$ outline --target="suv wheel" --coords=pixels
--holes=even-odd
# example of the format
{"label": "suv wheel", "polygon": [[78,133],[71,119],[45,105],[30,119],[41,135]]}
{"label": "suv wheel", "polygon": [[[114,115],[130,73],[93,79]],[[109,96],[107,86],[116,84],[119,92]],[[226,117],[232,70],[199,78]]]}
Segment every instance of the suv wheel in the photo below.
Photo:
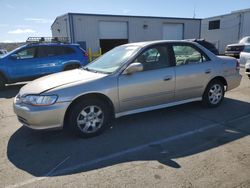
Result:
{"label": "suv wheel", "polygon": [[224,86],[221,81],[217,80],[210,82],[207,87],[203,95],[203,101],[202,99],[203,104],[209,107],[216,107],[220,105],[224,98],[225,89]]}
{"label": "suv wheel", "polygon": [[74,64],[72,65],[68,65],[64,68],[64,72],[65,71],[76,69],[80,67],[78,64]]}
{"label": "suv wheel", "polygon": [[5,87],[5,83],[6,83],[4,78],[0,75],[0,89],[3,89]]}
{"label": "suv wheel", "polygon": [[70,110],[67,123],[69,128],[78,135],[84,138],[88,138],[96,136],[102,133],[105,129],[109,127],[111,122],[112,116],[111,112],[109,109],[108,105],[104,102],[99,100],[93,99],[89,99],[85,100],[81,100],[78,104],[77,102]]}

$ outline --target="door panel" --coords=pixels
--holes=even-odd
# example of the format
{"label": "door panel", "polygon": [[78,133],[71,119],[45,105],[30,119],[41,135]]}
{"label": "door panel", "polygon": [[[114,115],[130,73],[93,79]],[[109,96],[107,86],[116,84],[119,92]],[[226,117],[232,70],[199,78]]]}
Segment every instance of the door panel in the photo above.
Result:
{"label": "door panel", "polygon": [[39,46],[37,55],[39,59],[41,62],[41,75],[45,75],[54,73],[58,72],[62,70],[62,63],[64,59],[64,51],[63,47],[53,46]]}
{"label": "door panel", "polygon": [[206,72],[212,71],[213,67],[211,62],[207,62],[203,63],[190,65],[177,66],[175,72],[176,70],[176,92],[175,97],[177,101],[182,100],[194,98],[201,97],[203,93],[204,89],[211,78],[211,74]]}
{"label": "door panel", "polygon": [[202,96],[204,89],[212,76],[213,68],[213,64],[207,56],[197,47],[190,44],[183,43],[185,44],[173,44],[173,50],[176,67],[175,66],[176,78],[176,90],[175,97],[176,101],[190,99],[199,97],[203,97]]}
{"label": "door panel", "polygon": [[36,57],[36,47],[27,47],[29,48],[22,49],[16,53],[17,55],[17,59],[14,59],[10,57],[9,62],[10,63],[8,67],[11,77],[12,80],[15,81],[24,81],[33,79],[38,77],[41,73],[39,68],[41,63]]}
{"label": "door panel", "polygon": [[120,110],[121,112],[133,110],[141,108],[159,105],[174,101],[175,76],[174,67],[170,67],[166,68],[149,71],[140,72],[130,75],[121,75],[119,78],[119,90]]}

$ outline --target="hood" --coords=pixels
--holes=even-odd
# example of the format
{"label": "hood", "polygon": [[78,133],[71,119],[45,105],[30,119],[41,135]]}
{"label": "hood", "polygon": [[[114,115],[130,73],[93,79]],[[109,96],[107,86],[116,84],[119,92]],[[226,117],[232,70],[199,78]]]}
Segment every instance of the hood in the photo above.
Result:
{"label": "hood", "polygon": [[238,43],[234,44],[226,45],[229,47],[242,46],[246,45],[242,43]]}
{"label": "hood", "polygon": [[87,71],[80,69],[76,69],[74,70],[68,71],[54,74],[40,78],[29,83],[23,87],[22,87],[20,91],[20,95],[33,94],[39,94],[44,92],[55,88],[61,86],[77,82],[82,83],[88,82],[91,81],[107,76],[106,74],[96,73]]}

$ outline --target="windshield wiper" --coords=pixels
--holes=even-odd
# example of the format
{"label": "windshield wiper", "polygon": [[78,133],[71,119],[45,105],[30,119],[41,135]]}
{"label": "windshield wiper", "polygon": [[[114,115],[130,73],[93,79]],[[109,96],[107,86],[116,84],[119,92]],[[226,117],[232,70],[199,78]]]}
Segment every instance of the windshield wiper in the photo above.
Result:
{"label": "windshield wiper", "polygon": [[92,69],[87,68],[89,67],[84,67],[81,69],[86,70],[90,72],[94,72],[96,73],[98,72]]}
{"label": "windshield wiper", "polygon": [[107,74],[111,74],[110,73],[102,71],[90,69],[88,67],[84,67],[81,69],[86,70],[90,72],[99,73]]}

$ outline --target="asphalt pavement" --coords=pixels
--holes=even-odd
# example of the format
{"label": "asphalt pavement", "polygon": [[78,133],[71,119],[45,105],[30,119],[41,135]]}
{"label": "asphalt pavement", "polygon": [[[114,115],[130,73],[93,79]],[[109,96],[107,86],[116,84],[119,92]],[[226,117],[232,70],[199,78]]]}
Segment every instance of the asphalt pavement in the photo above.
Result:
{"label": "asphalt pavement", "polygon": [[120,118],[115,121],[113,127],[100,136],[89,139],[81,139],[64,131],[33,131],[21,125],[13,113],[12,105],[13,99],[22,85],[17,84],[10,86],[4,91],[0,91],[0,187],[7,187],[128,187],[228,187],[250,187],[250,81],[244,74],[244,69],[240,70],[244,76],[240,87],[226,93],[225,100],[220,107],[211,109],[203,107],[197,102]]}

